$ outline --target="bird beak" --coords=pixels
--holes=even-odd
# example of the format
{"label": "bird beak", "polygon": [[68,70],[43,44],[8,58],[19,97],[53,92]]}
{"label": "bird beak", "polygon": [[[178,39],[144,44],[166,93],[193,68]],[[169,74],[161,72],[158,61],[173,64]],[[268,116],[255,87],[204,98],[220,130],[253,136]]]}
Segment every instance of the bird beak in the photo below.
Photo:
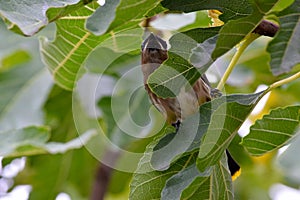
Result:
{"label": "bird beak", "polygon": [[151,49],[149,48],[155,49],[159,49],[166,50],[167,48],[167,43],[159,37],[155,35],[152,32],[145,40],[143,43],[141,47],[142,47],[142,52],[145,49]]}

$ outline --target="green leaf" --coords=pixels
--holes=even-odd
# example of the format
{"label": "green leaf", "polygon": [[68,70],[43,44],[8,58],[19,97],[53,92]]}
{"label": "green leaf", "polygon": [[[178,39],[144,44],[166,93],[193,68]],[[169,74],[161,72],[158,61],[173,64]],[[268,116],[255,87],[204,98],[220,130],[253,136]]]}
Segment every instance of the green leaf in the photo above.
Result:
{"label": "green leaf", "polygon": [[208,39],[202,43],[197,45],[198,46],[192,49],[192,53],[190,57],[190,61],[195,67],[199,68],[199,72],[201,73],[205,72],[214,61],[211,57],[212,52],[215,47],[216,42],[218,37],[216,36],[215,36]]}
{"label": "green leaf", "polygon": [[220,199],[233,200],[234,198],[232,186],[232,181],[230,173],[228,169],[227,160],[225,154],[224,154],[223,158],[215,165],[211,168],[211,173],[209,177],[205,177],[198,176],[182,193],[181,198],[184,199],[196,200],[201,199],[207,199],[218,200]]}
{"label": "green leaf", "polygon": [[219,10],[224,13],[221,15],[221,19],[225,22],[231,19],[236,19],[242,17],[244,17],[251,14],[252,10],[251,6],[248,0],[217,0],[213,1],[207,0],[200,1],[194,0],[180,0],[173,2],[175,1],[169,0],[164,0],[163,2],[162,0],[162,5],[170,10],[187,12],[191,12],[199,10],[211,10],[215,9]]}
{"label": "green leaf", "polygon": [[[118,53],[108,48],[96,48],[93,52],[92,51],[86,60],[85,65],[89,72],[94,73],[104,74],[108,74],[110,73],[109,66],[115,61],[122,55],[122,53]],[[98,61],[101,60],[101,62]]]}
{"label": "green leaf", "polygon": [[[206,111],[207,115],[201,112],[200,119],[198,114],[191,116],[182,122],[177,133],[173,130],[167,130],[173,132],[171,133],[167,132],[168,134],[161,138],[157,145],[155,146],[151,160],[151,166],[156,170],[164,170],[168,168],[174,162],[179,158],[185,153],[189,153],[198,149],[199,147],[201,138],[207,128],[207,125],[209,122],[210,117],[208,116],[210,113]],[[204,110],[202,107],[202,111]]]}
{"label": "green leaf", "polygon": [[262,97],[263,93],[256,93],[258,94],[240,95],[230,95],[215,99],[200,106],[199,110],[200,114],[196,114],[185,119],[182,123],[177,133],[178,134],[169,134],[162,138],[154,150],[151,160],[152,167],[157,170],[162,170],[166,169],[181,156],[194,151],[198,150],[200,145],[200,150],[198,162],[198,166],[201,171],[203,171],[208,167],[214,165],[220,158],[225,150],[229,145],[231,141],[235,136],[237,131],[258,101]]}
{"label": "green leaf", "polygon": [[44,153],[42,146],[46,143],[49,138],[50,134],[49,133],[49,128],[45,127],[26,127],[28,128],[12,130],[0,132],[0,155],[4,157],[13,156],[21,156],[33,154],[38,153]]}
{"label": "green leaf", "polygon": [[52,19],[47,17],[47,10],[51,8],[59,8],[59,12],[56,13],[61,15],[68,6],[74,6],[73,9],[74,11],[76,7],[80,6],[80,7],[84,6],[84,1],[75,0],[55,1],[48,0],[42,1],[37,1],[39,0],[33,1],[17,0],[15,1],[1,1],[0,6],[0,13],[4,18],[7,24],[9,29],[14,31],[18,33],[21,33],[28,36],[31,36],[37,32],[46,25],[53,19],[60,17],[62,17],[58,15],[52,16]]}
{"label": "green leaf", "polygon": [[[103,42],[103,47],[107,47],[115,51],[122,52],[130,52],[133,50],[140,48],[142,30],[138,25],[142,19],[141,14],[135,15],[137,12],[132,12],[134,15],[127,13],[125,18],[121,18],[126,14],[122,11],[136,6],[141,7],[145,10],[153,8],[158,2],[148,1],[139,2],[133,1],[125,5],[121,3],[118,7],[115,19],[112,23],[106,34],[100,36],[96,36],[84,29],[85,19],[92,14],[97,7],[97,3],[90,4],[80,9],[61,19],[56,21],[57,29],[56,38],[53,42],[49,42],[47,39],[43,38],[40,40],[42,56],[44,62],[54,77],[54,79],[58,85],[67,90],[72,90],[75,86],[77,80],[81,77],[84,72],[83,64],[91,52]],[[124,19],[129,20],[124,23]]]}
{"label": "green leaf", "polygon": [[90,31],[94,33],[96,35],[101,35],[105,33],[109,27],[109,26],[113,20],[114,20],[115,16],[116,7],[119,5],[120,1],[121,0],[116,0],[112,1],[109,1],[104,4],[104,6],[102,6],[98,7],[96,11],[87,19],[86,24],[86,28]]}
{"label": "green leaf", "polygon": [[[49,42],[46,38],[41,38],[40,42],[42,59],[44,63],[50,71],[58,85],[66,89],[71,90],[73,89],[76,79],[80,78],[79,70],[81,66],[85,59],[92,50],[102,41],[109,36],[99,38],[84,30],[84,16],[88,16],[93,13],[91,10],[95,9],[96,4],[92,4],[87,6],[68,16],[71,19],[61,19],[56,22],[57,27],[56,38],[53,42]],[[77,19],[81,17],[83,19]],[[72,26],[69,25],[72,23]]]}
{"label": "green leaf", "polygon": [[95,131],[90,131],[82,135],[81,136],[66,143],[51,142],[47,142],[50,136],[49,129],[48,127],[28,127],[24,128],[0,132],[0,156],[7,157],[12,157],[33,155],[44,154],[48,153],[52,154],[63,153],[71,149],[75,149],[80,148],[85,144],[95,135]]}
{"label": "green leaf", "polygon": [[211,119],[206,132],[201,141],[198,158],[197,161],[197,165],[200,171],[204,171],[206,168],[216,164],[220,159],[224,152],[228,147],[231,141],[232,141],[240,127],[251,112],[254,107],[265,93],[261,92],[260,93],[245,95],[233,95],[225,97],[218,98],[211,101],[211,107],[212,111],[211,115]]}
{"label": "green leaf", "polygon": [[140,28],[134,28],[136,29],[132,29],[121,31],[122,32],[117,32],[116,35],[112,34],[112,37],[110,37],[101,43],[101,47],[106,47],[111,49],[115,51],[115,52],[119,52],[128,53],[135,50],[139,49],[142,42],[141,35],[143,34],[143,30]]}
{"label": "green leaf", "polygon": [[[84,119],[80,121],[72,118],[76,113],[72,111],[72,106],[76,107],[76,112],[79,112],[81,116],[85,115],[85,112],[77,103],[76,95],[57,86],[54,86],[49,96],[44,108],[46,116],[46,122],[51,128],[51,137],[48,143],[45,143],[43,147],[45,153],[42,155],[28,156],[26,166],[23,172],[17,176],[16,183],[19,184],[30,183],[32,190],[30,193],[30,199],[55,199],[58,194],[62,192],[69,194],[72,198],[78,194],[88,200],[95,176],[96,167],[99,165],[99,161],[95,159],[95,156],[89,152],[87,146],[94,141],[98,144],[99,138],[94,130],[90,130],[95,126]],[[50,154],[46,151],[50,151],[56,154]],[[83,130],[83,125],[87,128]],[[100,149],[101,145],[96,147]],[[68,147],[69,151],[65,151]]]}
{"label": "green leaf", "polygon": [[[32,92],[24,90],[19,96],[22,96],[24,92],[28,97],[21,101],[18,99],[21,108],[17,106],[14,112],[10,111],[15,115],[10,114],[0,122],[4,125],[0,127],[6,130],[1,132],[1,147],[4,147],[1,150],[1,156],[10,157],[29,155],[44,154],[50,153],[51,154],[63,153],[71,149],[75,149],[80,148],[88,142],[91,138],[95,136],[95,131],[87,131],[79,137],[75,137],[62,142],[58,142],[55,134],[50,135],[52,141],[48,141],[50,136],[48,128],[42,127],[27,127],[23,128],[27,122],[30,126],[33,122],[37,123],[34,119],[41,116],[33,112],[35,109],[39,112],[36,113],[42,114],[39,107],[41,106],[40,97],[32,94]],[[64,115],[59,120],[63,121],[69,118],[62,113],[65,113],[61,111],[67,111],[68,105],[69,107],[73,104],[70,103],[59,108],[59,104],[56,102],[54,107],[50,107],[52,108],[51,112],[55,114],[59,114]],[[60,131],[59,138],[66,134],[69,129],[64,130],[64,126],[61,125],[57,127]],[[59,98],[63,103],[68,101],[68,98],[61,98],[64,97],[61,93]],[[34,107],[27,105],[33,96],[36,98],[32,100]],[[39,86],[43,85],[43,83],[39,82],[34,86]],[[44,123],[41,118],[39,120],[40,123]],[[56,129],[55,126],[52,126],[55,133]],[[15,118],[11,119],[9,118],[11,115]],[[25,102],[27,103],[26,105],[20,104]],[[70,121],[73,123],[73,119],[71,117]],[[42,77],[44,81],[46,82],[45,77]],[[23,113],[20,109],[24,109]],[[13,121],[16,118],[18,121]],[[35,83],[34,80],[30,82]],[[56,142],[53,141],[54,137]],[[20,124],[15,123],[19,122]],[[35,90],[35,92],[39,90]],[[31,111],[31,115],[29,114]]]}
{"label": "green leaf", "polygon": [[[148,85],[152,91],[157,95],[163,98],[176,97],[179,93],[181,89],[180,86],[184,86],[189,84],[189,80],[196,76],[200,77],[200,75],[197,70],[197,69],[193,67],[190,63],[181,57],[169,52],[170,59],[163,65],[161,66],[150,75],[148,79]],[[170,65],[169,62],[173,62]]]}
{"label": "green leaf", "polygon": [[31,156],[27,158],[26,167],[16,178],[16,184],[20,185],[29,182],[32,188],[29,199],[55,199],[59,193],[63,192],[69,194],[73,199],[74,196],[78,197],[78,193],[82,198],[74,198],[75,199],[85,200],[89,197],[94,179],[94,173],[99,162],[84,148],[79,149],[70,151],[63,154],[49,155]]}
{"label": "green leaf", "polygon": [[279,156],[277,161],[281,169],[283,169],[282,171],[285,177],[292,181],[293,183],[300,184],[300,173],[299,175],[300,161],[299,153],[300,147],[300,138],[299,131],[295,137],[295,138],[284,152]]}
{"label": "green leaf", "polygon": [[[136,137],[139,137],[139,134],[143,135],[150,129],[146,129],[145,124],[148,123],[148,119],[144,117],[140,117],[146,113],[144,111],[149,109],[150,107],[148,99],[144,90],[136,91],[136,97],[129,97],[129,92],[122,95],[111,97],[104,97],[100,100],[98,104],[104,114],[103,118],[105,122],[107,127],[105,131],[111,142],[116,145],[122,148],[126,147],[132,142],[136,140]],[[131,98],[131,104],[127,108],[123,103],[129,98]],[[145,109],[138,109],[142,107]]]}
{"label": "green leaf", "polygon": [[141,200],[142,199],[160,199],[161,192],[167,180],[173,175],[188,167],[191,163],[195,162],[195,154],[186,155],[177,161],[179,162],[174,163],[168,170],[164,171],[155,171],[151,168],[150,161],[152,152],[154,147],[157,144],[158,138],[148,145],[143,157],[139,163],[137,170],[133,176],[132,181],[130,185],[130,195],[129,199],[133,200],[137,199]]}
{"label": "green leaf", "polygon": [[277,34],[273,40],[268,44],[267,51],[271,54],[271,59],[270,64],[272,73],[276,76],[285,73],[290,72],[293,67],[300,62],[300,49],[299,51],[300,44],[299,40],[300,30],[300,6],[299,8],[300,0],[295,0],[293,4],[278,14],[279,19],[280,23],[280,28]]}
{"label": "green leaf", "polygon": [[[85,63],[85,67],[87,68],[89,72],[101,74],[106,74],[119,77],[119,71],[121,67],[123,69],[132,68],[132,66],[138,66],[140,63],[140,51],[135,51],[128,53],[120,52],[116,52],[108,48],[102,47],[104,48],[100,47],[91,52],[91,53],[88,57]],[[98,61],[101,60],[101,62]]]}
{"label": "green leaf", "polygon": [[[142,73],[139,67],[135,68],[131,68],[131,70],[122,76],[122,78],[117,83],[114,88],[114,92],[112,96],[108,96],[101,98],[98,104],[103,113],[103,119],[105,123],[105,135],[107,135],[112,143],[122,148],[126,148],[135,140],[149,134],[149,132],[159,132],[164,125],[164,121],[158,111],[154,109],[150,109],[150,105],[148,96],[143,86],[143,78]],[[135,66],[135,60],[128,65],[130,66]],[[146,112],[149,112],[149,117],[147,116]]]}
{"label": "green leaf", "polygon": [[84,133],[80,135],[80,136],[65,143],[51,142],[47,143],[44,148],[45,148],[47,152],[52,153],[50,154],[64,153],[69,150],[74,149],[78,149],[85,145],[90,139],[96,135],[96,131],[95,130],[91,130]]}
{"label": "green leaf", "polygon": [[270,11],[275,4],[276,4],[277,0],[269,0],[265,1],[254,0],[250,1],[252,2],[253,11],[251,15],[236,20],[232,20],[225,24],[220,31],[220,32],[216,47],[213,53],[212,54],[213,59],[215,59],[221,56],[231,49],[245,38],[245,36],[252,32],[255,28],[261,21],[266,14]]}
{"label": "green leaf", "polygon": [[[88,18],[86,26],[88,30],[92,32],[97,35],[99,35],[113,31],[113,32],[122,30],[130,28],[136,28],[139,22],[141,22],[144,18],[145,13],[155,8],[159,5],[160,1],[150,0],[146,1],[132,0],[117,0],[115,1],[110,1],[106,2],[104,6],[98,8],[92,16]],[[151,18],[151,15],[155,15],[162,10],[158,10],[150,15],[146,16]]]}
{"label": "green leaf", "polygon": [[279,148],[286,144],[289,139],[294,135],[296,130],[299,126],[300,118],[300,106],[290,106],[285,108],[279,108],[271,111],[270,114],[264,116],[261,120],[257,120],[253,126],[251,126],[249,134],[242,139],[242,144],[247,150],[250,154],[256,156],[260,156],[268,152]]}
{"label": "green leaf", "polygon": [[192,29],[199,28],[205,28],[209,27],[209,25],[211,22],[211,18],[209,18],[209,17],[206,10],[204,11],[197,11],[196,14],[196,18],[194,22],[185,26],[181,28],[180,28],[179,32],[184,32]]}
{"label": "green leaf", "polygon": [[38,63],[30,62],[25,65],[15,68],[0,74],[0,91],[1,95],[0,104],[0,131],[12,129],[16,129],[32,125],[39,125],[43,124],[43,113],[41,108],[52,86],[52,82],[51,77],[46,69],[39,69],[39,66],[34,66]]}
{"label": "green leaf", "polygon": [[[107,32],[112,31],[117,31],[126,29],[131,28],[136,28],[140,22],[144,19],[145,15],[146,14],[150,11],[154,11],[152,10],[158,6],[161,0],[157,1],[158,0],[149,0],[145,1],[135,0],[121,0],[121,1],[118,7],[117,7],[115,20],[112,22]],[[151,15],[155,15],[159,13],[156,13],[162,11],[158,9],[156,12],[152,12]],[[147,15],[147,17],[152,17],[148,15]]]}
{"label": "green leaf", "polygon": [[200,177],[203,179],[209,179],[210,173],[211,175],[211,170],[208,170],[202,173],[199,172],[195,163],[184,169],[167,180],[166,184],[161,194],[161,199],[166,199],[164,200],[171,199],[169,200],[179,199],[183,190],[192,183],[195,179]]}
{"label": "green leaf", "polygon": [[252,158],[246,150],[241,144],[242,140],[242,137],[238,134],[236,134],[234,138],[230,144],[230,145],[227,149],[229,152],[231,156],[242,168],[245,166],[253,166],[254,161],[253,160]]}
{"label": "green leaf", "polygon": [[279,12],[283,10],[289,6],[295,1],[293,0],[279,0],[273,8],[271,12],[273,15],[273,11],[274,13]]}
{"label": "green leaf", "polygon": [[43,125],[44,119],[42,108],[43,105],[53,84],[49,72],[43,68],[38,49],[38,41],[36,37],[27,38],[14,34],[6,29],[4,23],[0,20],[0,38],[1,42],[0,49],[0,61],[8,66],[0,72],[0,131],[23,128],[24,127],[35,125]]}
{"label": "green leaf", "polygon": [[188,153],[184,155],[171,165],[169,169],[162,171],[153,171],[150,164],[151,154],[158,142],[162,138],[162,134],[154,140],[147,148],[146,152],[140,162],[138,168],[133,177],[131,184],[131,188],[130,199],[180,199],[180,196],[185,199],[189,198],[194,199],[233,199],[232,185],[230,173],[228,169],[227,160],[224,152],[222,159],[209,169],[202,173],[199,172],[195,164],[195,156],[196,152],[192,153]]}
{"label": "green leaf", "polygon": [[164,13],[168,11],[168,10],[161,5],[162,4],[157,4],[157,6],[152,9],[148,11],[147,12],[147,13],[143,16],[147,18],[157,15],[159,13]]}
{"label": "green leaf", "polygon": [[16,51],[9,55],[8,55],[2,59],[0,70],[0,72],[8,70],[16,66],[20,66],[18,65],[23,64],[30,61],[31,60],[31,56],[27,51],[23,50],[16,50]]}
{"label": "green leaf", "polygon": [[[214,49],[214,45],[212,37],[218,34],[219,28],[201,28],[195,29],[185,32],[176,34],[172,36],[170,40],[171,48],[169,49],[168,56],[169,57],[163,64],[149,76],[148,80],[148,84],[150,88],[153,92],[159,96],[164,98],[171,97],[175,97],[179,92],[182,86],[187,86],[187,84],[193,85],[194,83],[209,66],[213,60],[210,59],[210,52]],[[195,52],[201,50],[205,54],[205,58],[203,61],[203,57],[196,59],[198,57],[196,55],[191,58],[191,62],[189,61],[192,54],[193,48],[196,48]],[[191,63],[195,62],[195,64],[199,69],[195,68]],[[204,44],[197,44],[202,43]]]}

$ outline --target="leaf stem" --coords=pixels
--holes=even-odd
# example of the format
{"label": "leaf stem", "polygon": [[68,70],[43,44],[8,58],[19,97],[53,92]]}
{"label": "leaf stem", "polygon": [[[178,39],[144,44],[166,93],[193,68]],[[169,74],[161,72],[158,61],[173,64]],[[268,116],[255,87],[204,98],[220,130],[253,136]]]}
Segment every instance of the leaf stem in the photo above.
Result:
{"label": "leaf stem", "polygon": [[244,51],[249,45],[250,44],[261,35],[251,33],[250,34],[246,36],[244,41],[237,49],[237,51],[233,57],[229,65],[219,83],[217,87],[218,90],[222,90],[227,80],[233,69],[236,65],[237,62]]}
{"label": "leaf stem", "polygon": [[268,92],[274,89],[290,82],[299,78],[300,78],[300,71],[295,74],[291,76],[276,82],[270,85],[266,91],[267,92]]}

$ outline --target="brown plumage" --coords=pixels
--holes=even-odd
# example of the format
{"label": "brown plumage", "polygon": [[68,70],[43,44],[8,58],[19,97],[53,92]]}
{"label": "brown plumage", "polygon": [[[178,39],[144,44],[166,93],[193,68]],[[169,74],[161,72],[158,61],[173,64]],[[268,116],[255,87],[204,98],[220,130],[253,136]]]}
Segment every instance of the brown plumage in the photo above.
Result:
{"label": "brown plumage", "polygon": [[[152,102],[155,106],[165,117],[168,123],[174,125],[178,131],[178,129],[181,121],[186,117],[195,113],[199,111],[199,106],[204,103],[211,100],[211,93],[214,96],[219,96],[220,94],[217,89],[212,89],[209,84],[208,80],[204,74],[199,78],[193,86],[193,89],[187,90],[183,87],[180,91],[176,98],[161,98],[152,92],[148,86],[147,81],[150,74],[151,74],[168,58],[167,43],[159,37],[151,33],[149,37],[143,42],[142,47],[142,69],[144,76],[144,84],[150,98]],[[240,167],[231,156],[226,149],[227,158],[229,169],[233,179],[237,177],[240,172]]]}
{"label": "brown plumage", "polygon": [[[145,39],[142,45],[142,70],[144,77],[144,84],[150,98],[152,102],[159,111],[163,114],[166,119],[167,123],[172,124],[178,130],[181,121],[186,117],[197,112],[200,105],[206,102],[211,100],[211,92],[215,96],[219,96],[220,94],[218,90],[214,89],[211,90],[208,80],[204,74],[198,79],[190,90],[186,90],[183,86],[180,91],[176,98],[161,98],[159,97],[151,91],[147,84],[148,77],[152,73],[168,58],[167,50],[167,46],[166,42],[159,37],[151,33],[149,37]],[[226,153],[228,158],[228,164],[233,180],[240,172],[240,166],[236,163],[227,150],[226,149]]]}
{"label": "brown plumage", "polygon": [[147,91],[152,102],[159,111],[163,114],[166,119],[167,123],[174,125],[178,125],[184,118],[197,112],[200,104],[211,100],[209,83],[205,81],[207,81],[206,77],[202,76],[193,86],[193,89],[188,90],[183,87],[177,97],[178,98],[161,98],[159,97],[151,91],[147,84],[147,80],[150,74],[154,72],[168,57],[167,50],[167,46],[166,42],[159,37],[151,33],[145,40],[142,45],[142,69],[144,77],[144,84]]}

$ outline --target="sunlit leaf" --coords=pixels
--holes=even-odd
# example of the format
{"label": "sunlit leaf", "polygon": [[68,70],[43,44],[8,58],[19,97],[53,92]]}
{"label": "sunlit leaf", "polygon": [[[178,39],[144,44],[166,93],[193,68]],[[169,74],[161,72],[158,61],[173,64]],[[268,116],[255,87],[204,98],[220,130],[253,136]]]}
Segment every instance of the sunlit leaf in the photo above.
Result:
{"label": "sunlit leaf", "polygon": [[150,17],[154,16],[159,13],[164,13],[168,11],[168,9],[167,9],[160,4],[157,4],[157,6],[147,12],[147,13],[143,16],[147,18]]}
{"label": "sunlit leaf", "polygon": [[288,106],[290,107],[276,109],[271,111],[270,114],[264,116],[261,120],[257,120],[255,124],[250,128],[250,132],[247,136],[243,138],[242,144],[247,150],[251,155],[259,156],[264,154],[275,149],[277,149],[284,145],[295,133],[295,130],[299,127],[300,113],[300,106]]}
{"label": "sunlit leaf", "polygon": [[278,33],[274,39],[270,42],[267,49],[271,56],[270,66],[271,70],[274,75],[279,75],[290,71],[296,64],[300,63],[300,43],[299,39],[300,33],[300,6],[299,8],[300,0],[295,0],[293,4],[278,14],[280,23],[280,28]]}
{"label": "sunlit leaf", "polygon": [[142,43],[141,35],[143,34],[143,30],[140,28],[133,28],[135,29],[131,29],[118,32],[114,35],[113,33],[111,37],[110,37],[101,43],[101,47],[106,47],[111,49],[116,52],[119,52],[128,53],[134,50],[136,50],[140,48],[140,44]]}
{"label": "sunlit leaf", "polygon": [[[87,21],[87,28],[91,31],[97,35],[100,35],[106,32],[114,31],[114,32],[131,28],[136,28],[139,22],[141,22],[147,12],[152,9],[156,8],[160,1],[150,0],[146,1],[132,0],[120,0],[116,1],[108,1],[103,7],[99,7],[91,17]],[[158,10],[156,12],[152,12],[151,15],[146,16],[150,17],[155,14],[162,11]],[[140,12],[135,12],[138,10]]]}
{"label": "sunlit leaf", "polygon": [[196,13],[196,18],[194,22],[183,27],[178,31],[183,32],[193,29],[198,28],[202,28],[209,27],[210,22],[211,24],[211,20],[208,16],[207,11],[199,11],[197,12]]}
{"label": "sunlit leaf", "polygon": [[[95,8],[90,5],[90,7],[85,7],[79,10],[75,13],[70,14],[69,17],[72,19],[61,19],[56,22],[57,28],[56,38],[52,43],[45,38],[41,38],[41,46],[42,58],[47,67],[53,75],[55,81],[62,87],[66,89],[72,90],[74,86],[77,76],[81,76],[77,74],[83,62],[89,53],[94,48],[102,41],[108,37],[102,38],[98,38],[90,33],[84,30],[84,23],[86,18],[91,14]],[[78,17],[83,17],[76,20],[74,19]],[[71,21],[73,23],[71,27],[70,25]]]}
{"label": "sunlit leaf", "polygon": [[90,4],[80,9],[61,19],[56,21],[57,28],[56,39],[51,42],[44,38],[41,39],[41,49],[43,60],[46,65],[52,74],[56,83],[65,89],[72,90],[75,86],[77,80],[81,77],[84,72],[83,64],[90,53],[103,42],[103,46],[111,49],[115,51],[128,52],[140,48],[142,31],[138,25],[143,18],[143,15],[138,15],[126,14],[127,21],[124,23],[123,9],[138,6],[146,10],[151,9],[158,3],[156,2],[151,2],[147,1],[138,3],[137,5],[135,1],[125,5],[124,4],[119,4],[115,18],[106,34],[100,36],[96,36],[85,30],[85,20],[94,12],[97,7],[97,3]]}

